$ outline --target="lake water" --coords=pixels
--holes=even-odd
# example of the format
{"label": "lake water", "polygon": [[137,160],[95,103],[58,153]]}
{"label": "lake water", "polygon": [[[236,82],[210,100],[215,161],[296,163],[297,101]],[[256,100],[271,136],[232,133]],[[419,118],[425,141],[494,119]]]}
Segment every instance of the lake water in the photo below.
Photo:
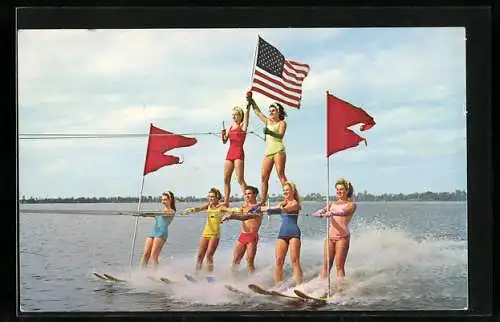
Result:
{"label": "lake water", "polygon": [[[177,216],[170,226],[168,240],[160,256],[160,267],[156,273],[178,282],[167,286],[146,278],[154,272],[138,270],[138,265],[146,236],[153,222],[153,218],[139,218],[130,283],[125,284],[105,282],[94,277],[91,272],[103,272],[127,278],[136,217],[125,215],[93,214],[62,214],[64,210],[98,211],[135,211],[137,204],[52,204],[22,205],[19,217],[19,283],[21,312],[131,311],[195,311],[332,310],[465,310],[468,304],[467,265],[467,215],[466,202],[360,202],[351,224],[351,243],[346,265],[346,290],[342,296],[334,296],[326,306],[314,307],[306,303],[252,293],[246,286],[250,281],[265,286],[271,286],[273,281],[274,249],[280,222],[279,217],[265,217],[260,232],[260,240],[256,258],[257,272],[249,278],[246,274],[246,265],[243,259],[238,281],[232,280],[230,273],[232,249],[239,233],[240,221],[231,221],[223,224],[221,240],[215,256],[216,282],[209,284],[205,282],[191,283],[184,278],[184,273],[194,273],[195,256],[201,231],[206,220],[204,213],[188,216]],[[304,216],[299,219],[302,236],[301,262],[304,273],[304,281],[315,279],[320,272],[325,234],[325,219]],[[249,292],[249,296],[240,296],[225,289],[223,284],[229,284]],[[303,212],[308,213],[320,207],[321,203],[305,202]],[[292,282],[290,260],[288,256],[285,263],[285,279]],[[47,209],[50,213],[23,213],[22,209]],[[158,204],[143,204],[142,210],[157,210]],[[197,204],[177,203],[178,211]],[[332,268],[332,282],[335,274]]]}

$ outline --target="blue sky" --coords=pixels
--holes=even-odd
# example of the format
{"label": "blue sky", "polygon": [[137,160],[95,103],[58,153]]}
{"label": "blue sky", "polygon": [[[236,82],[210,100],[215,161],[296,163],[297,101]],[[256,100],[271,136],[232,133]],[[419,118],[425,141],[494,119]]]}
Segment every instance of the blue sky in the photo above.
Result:
{"label": "blue sky", "polygon": [[[330,156],[330,183],[342,176],[351,180],[356,190],[374,193],[404,193],[466,189],[466,125],[465,30],[461,28],[319,28],[301,29],[287,28],[282,29],[183,29],[129,30],[22,30],[18,32],[18,130],[19,134],[34,133],[147,133],[151,122],[161,128],[178,133],[219,132],[222,122],[230,124],[232,106],[245,104],[245,92],[249,90],[254,52],[258,35],[279,49],[287,58],[310,64],[311,70],[303,85],[302,107],[299,111],[288,108],[288,127],[285,139],[287,154],[286,175],[297,184],[302,195],[313,192],[326,193],[327,185],[325,147],[326,90],[341,98],[365,109],[376,121],[376,126],[362,134],[369,143]],[[113,196],[137,196],[140,190],[147,142],[147,137],[134,138],[19,140],[19,195],[40,197]],[[217,136],[199,135],[197,144],[191,147],[172,150],[170,154],[183,156],[184,164],[165,167],[144,177],[144,195],[156,195],[169,188],[179,195],[203,196],[212,185],[223,189],[223,164],[228,147]],[[247,183],[260,187],[260,167],[266,143],[250,134],[245,144]],[[249,128],[261,134],[263,123],[252,113]],[[266,112],[271,100],[259,94],[254,94],[255,101]],[[274,170],[270,180],[270,193],[278,193],[281,188]],[[238,192],[238,184],[233,177],[232,193]]]}

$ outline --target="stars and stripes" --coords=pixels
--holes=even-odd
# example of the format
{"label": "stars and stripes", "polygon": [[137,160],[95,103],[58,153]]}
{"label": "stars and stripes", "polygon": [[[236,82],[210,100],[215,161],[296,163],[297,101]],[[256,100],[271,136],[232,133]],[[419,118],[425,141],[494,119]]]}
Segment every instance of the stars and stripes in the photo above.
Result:
{"label": "stars and stripes", "polygon": [[308,74],[310,69],[309,65],[295,61],[285,59],[284,55],[277,49],[259,36],[254,73],[252,79],[252,84],[251,91],[260,93],[276,101],[288,106],[299,109],[302,96],[302,83]]}

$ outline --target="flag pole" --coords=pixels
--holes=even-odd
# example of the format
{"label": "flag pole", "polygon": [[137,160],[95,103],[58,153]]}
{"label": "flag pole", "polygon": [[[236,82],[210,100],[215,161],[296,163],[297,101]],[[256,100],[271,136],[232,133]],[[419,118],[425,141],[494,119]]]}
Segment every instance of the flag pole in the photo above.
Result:
{"label": "flag pole", "polygon": [[[132,267],[133,257],[135,245],[136,236],[139,218],[139,216],[137,216],[135,222],[134,231],[132,240],[132,244],[130,253],[129,270],[129,278],[131,277]],[[142,200],[143,189],[144,187],[145,177],[143,174],[141,187],[140,191],[138,204],[137,211],[138,215],[140,213],[140,209]]]}
{"label": "flag pole", "polygon": [[[149,147],[150,143],[153,124],[154,123],[150,123],[150,127],[149,132],[148,141],[145,159],[144,171],[143,173],[141,186],[139,196],[137,211],[138,215],[140,212],[140,208],[142,200],[142,197],[145,179],[146,171],[146,166],[149,154]],[[139,216],[137,216],[135,222],[131,248],[130,254],[129,265],[129,279],[131,278],[132,268],[134,250],[137,230],[139,218]]]}
{"label": "flag pole", "polygon": [[[254,56],[252,69],[250,87],[252,88],[253,81],[255,73],[255,69],[256,65],[258,48],[259,44],[260,35],[258,33],[257,37],[258,35],[257,43],[254,52]],[[266,142],[266,135],[264,135],[264,142]],[[250,113],[249,116],[247,117],[250,117]],[[250,91],[251,93],[251,90]]]}
{"label": "flag pole", "polygon": [[[329,218],[327,215],[326,220],[326,230],[327,252],[327,260],[328,292],[328,297],[329,299],[331,295],[331,291],[330,262],[329,264],[330,258],[330,252],[329,247],[330,249],[329,232]],[[329,203],[330,187],[329,172],[330,174],[329,167],[329,157],[327,157],[327,193],[326,202],[327,212],[329,209]]]}
{"label": "flag pole", "polygon": [[257,35],[258,37],[257,43],[254,51],[253,64],[252,68],[251,79],[250,86],[252,87],[255,71],[256,62],[257,56],[256,54],[258,50],[258,47],[260,35]]}
{"label": "flag pole", "polygon": [[[330,249],[329,232],[329,218],[327,215],[326,220],[326,234],[327,256],[327,270],[328,290],[327,295],[329,299],[331,295],[331,288],[330,265],[330,252],[329,247]],[[329,208],[329,202],[330,188],[329,163],[328,146],[328,142],[329,138],[327,133],[327,185],[326,208],[328,212]],[[327,97],[326,95],[327,101],[326,121],[327,131],[326,131],[328,134],[328,96],[329,92],[327,91],[326,90]]]}

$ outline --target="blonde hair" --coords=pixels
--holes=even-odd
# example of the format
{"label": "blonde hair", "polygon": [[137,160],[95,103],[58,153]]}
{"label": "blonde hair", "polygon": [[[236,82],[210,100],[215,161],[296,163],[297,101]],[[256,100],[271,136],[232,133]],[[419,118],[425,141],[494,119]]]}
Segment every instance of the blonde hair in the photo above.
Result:
{"label": "blonde hair", "polygon": [[244,112],[242,108],[240,106],[236,106],[234,107],[233,108],[233,112],[236,112],[240,117],[241,121],[243,121],[244,116]]}
{"label": "blonde hair", "polygon": [[350,199],[352,198],[354,191],[354,189],[350,181],[349,181],[344,178],[340,178],[340,179],[336,181],[335,186],[339,185],[343,185],[345,188],[347,192],[347,198]]}
{"label": "blonde hair", "polygon": [[283,186],[288,185],[293,191],[293,197],[297,202],[300,211],[301,207],[301,200],[296,184],[290,181],[286,181]]}

